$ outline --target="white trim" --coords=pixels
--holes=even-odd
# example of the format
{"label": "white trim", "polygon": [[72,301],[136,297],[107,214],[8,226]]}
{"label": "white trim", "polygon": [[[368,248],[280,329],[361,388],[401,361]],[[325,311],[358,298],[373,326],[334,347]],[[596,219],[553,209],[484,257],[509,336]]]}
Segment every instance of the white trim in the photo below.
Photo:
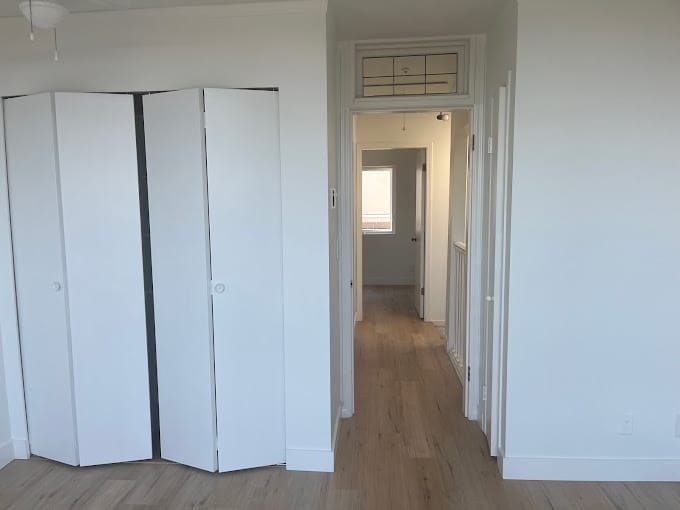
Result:
{"label": "white trim", "polygon": [[7,393],[10,424],[12,436],[21,440],[27,441],[28,433],[25,405],[19,332],[15,286],[14,281],[14,267],[9,204],[9,197],[5,145],[4,120],[3,104],[0,100],[0,280],[11,284],[0,286],[0,341],[2,345],[2,355],[4,366],[4,374]]}
{"label": "white trim", "polygon": [[14,447],[12,439],[7,439],[4,443],[0,444],[0,469],[4,468],[7,465],[12,461],[15,457]]}
{"label": "white trim", "polygon": [[476,98],[472,113],[471,126],[471,134],[475,141],[475,149],[471,157],[468,182],[468,193],[467,216],[468,220],[466,245],[468,254],[467,277],[468,286],[467,307],[468,312],[467,323],[465,370],[469,370],[469,377],[464,377],[464,416],[471,420],[477,420],[479,416],[479,398],[482,384],[481,371],[481,338],[482,309],[483,226],[484,194],[483,174],[485,155],[484,144],[485,134],[484,130],[485,120],[484,100],[485,96],[485,39],[482,35],[476,40],[477,44],[471,45],[471,74],[475,79],[473,91]]}
{"label": "white trim", "polygon": [[457,361],[453,352],[454,351],[447,351],[447,353],[451,362],[460,381],[461,385],[464,385],[465,376],[463,372],[464,372],[463,367],[459,365]]}
{"label": "white trim", "polygon": [[[482,183],[479,177],[484,161],[484,152],[481,148],[484,138],[485,52],[485,35],[473,35],[465,37],[375,40],[371,41],[347,41],[339,44],[340,77],[340,104],[338,110],[340,117],[339,141],[338,146],[340,161],[340,219],[341,245],[340,249],[341,311],[342,373],[341,400],[343,404],[343,417],[353,416],[354,409],[354,290],[351,286],[354,276],[354,225],[353,174],[355,161],[353,131],[353,113],[383,112],[398,111],[402,112],[430,110],[449,111],[464,109],[472,111],[471,134],[477,139],[477,149],[471,159],[468,215],[469,229],[478,232],[477,236],[472,235],[467,243],[470,250],[468,269],[468,347],[466,351],[469,355],[468,363],[471,367],[471,382],[465,381],[465,416],[471,419],[477,418],[481,379],[479,375],[479,345],[481,341],[481,238],[481,211]],[[355,57],[357,46],[384,44],[418,44],[427,45],[433,42],[458,42],[465,39],[470,41],[468,94],[455,96],[417,96],[362,98],[355,98]],[[475,211],[470,207],[475,201]],[[479,288],[471,288],[476,283]]]}
{"label": "white trim", "polygon": [[346,418],[349,416],[344,416],[344,410],[341,404],[337,410],[332,435],[331,450],[317,450],[287,449],[286,454],[286,469],[290,471],[329,472],[334,472],[335,451],[340,427],[340,418]]}
{"label": "white trim", "polygon": [[489,236],[493,236],[495,249],[493,260],[488,260],[487,275],[491,274],[491,265],[493,269],[493,287],[488,290],[493,301],[489,305],[493,310],[492,322],[490,326],[490,333],[484,337],[486,358],[491,367],[491,379],[486,381],[487,371],[483,373],[484,384],[488,389],[488,398],[479,403],[484,407],[483,427],[488,424],[487,436],[491,455],[497,457],[499,444],[499,402],[501,387],[500,369],[505,308],[504,292],[506,276],[505,260],[507,252],[505,244],[507,227],[506,220],[508,153],[509,94],[507,86],[499,86],[498,91],[498,101],[492,116],[498,112],[496,132],[489,135],[495,135],[495,158],[491,157],[489,165],[490,178],[489,186],[495,173],[495,185],[488,191],[494,190],[494,196],[489,196],[489,209],[493,203],[495,232],[489,231]]}
{"label": "white trim", "polygon": [[432,324],[437,327],[445,327],[446,325],[446,321],[444,320],[430,320],[432,321],[427,321],[425,322],[429,322]]}
{"label": "white trim", "polygon": [[340,424],[340,420],[342,413],[342,405],[340,405],[337,410],[333,429],[332,434],[332,439],[331,446],[333,453],[336,450],[337,438],[339,434]]}
{"label": "white trim", "polygon": [[30,452],[30,448],[29,443],[27,439],[13,439],[14,455],[14,459],[26,459],[30,458],[31,453]]}
{"label": "white trim", "polygon": [[680,482],[680,459],[616,458],[570,458],[548,457],[506,457],[499,455],[498,460],[499,468],[504,479],[523,480],[580,481],[596,481],[601,482],[618,481]]}
{"label": "white trim", "polygon": [[496,196],[491,198],[495,201],[495,236],[494,271],[492,344],[491,348],[492,360],[492,380],[486,385],[491,387],[490,402],[491,408],[489,440],[491,455],[496,456],[501,445],[501,409],[505,384],[503,376],[505,372],[503,368],[505,355],[507,336],[506,320],[507,314],[507,303],[509,240],[509,167],[511,100],[512,74],[508,73],[507,85],[499,87],[499,113],[503,113],[503,119],[499,118],[496,145],[497,149],[496,174]]}
{"label": "white trim", "polygon": [[[452,53],[457,54],[456,85],[456,92],[449,94],[439,94],[440,98],[445,96],[449,98],[467,94],[470,82],[469,77],[470,38],[460,38],[455,40],[420,40],[412,42],[403,39],[395,42],[365,42],[356,44],[355,73],[355,96],[359,99],[372,99],[376,96],[364,96],[363,59],[373,57],[394,57],[417,54],[422,56]],[[429,95],[427,94],[415,94],[416,98]],[[397,96],[377,96],[380,97],[399,97]]]}
{"label": "white trim", "polygon": [[318,450],[296,449],[286,449],[286,469],[289,471],[327,472],[334,472],[334,450]]}

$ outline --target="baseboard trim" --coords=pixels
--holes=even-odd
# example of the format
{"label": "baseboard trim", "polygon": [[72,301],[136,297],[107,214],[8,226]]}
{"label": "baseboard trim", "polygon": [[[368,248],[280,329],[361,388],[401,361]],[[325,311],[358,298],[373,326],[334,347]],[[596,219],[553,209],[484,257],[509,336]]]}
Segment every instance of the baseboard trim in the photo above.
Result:
{"label": "baseboard trim", "polygon": [[444,320],[432,320],[428,322],[432,323],[434,326],[439,327],[445,327],[446,325],[446,321]]}
{"label": "baseboard trim", "polygon": [[28,441],[27,439],[14,439],[13,441],[14,459],[26,459],[30,458],[30,451]]}
{"label": "baseboard trim", "polygon": [[340,405],[337,410],[336,415],[333,432],[332,439],[331,447],[333,452],[335,452],[337,440],[339,434],[340,424],[340,420],[342,413],[342,405]]}
{"label": "baseboard trim", "polygon": [[340,418],[343,412],[342,406],[339,406],[337,410],[332,433],[331,450],[325,450],[287,449],[286,454],[286,469],[292,471],[329,472],[334,472],[334,454],[340,426]]}
{"label": "baseboard trim", "polygon": [[294,449],[286,449],[286,469],[290,471],[328,472],[334,472],[334,450],[316,450]]}
{"label": "baseboard trim", "polygon": [[465,379],[464,371],[463,367],[459,365],[457,361],[453,352],[454,351],[448,351],[448,355],[450,360],[459,379],[462,385],[464,386],[464,377]]}
{"label": "baseboard trim", "polygon": [[0,469],[4,468],[8,464],[15,458],[14,449],[14,444],[12,439],[8,439],[0,445]]}
{"label": "baseboard trim", "polygon": [[506,457],[499,452],[498,463],[503,479],[553,481],[571,481],[632,482],[636,481],[645,482],[680,482],[680,459],[643,459],[588,458],[520,457]]}
{"label": "baseboard trim", "polygon": [[354,413],[348,408],[344,408],[344,406],[341,411],[341,418],[345,419],[350,418],[352,417]]}

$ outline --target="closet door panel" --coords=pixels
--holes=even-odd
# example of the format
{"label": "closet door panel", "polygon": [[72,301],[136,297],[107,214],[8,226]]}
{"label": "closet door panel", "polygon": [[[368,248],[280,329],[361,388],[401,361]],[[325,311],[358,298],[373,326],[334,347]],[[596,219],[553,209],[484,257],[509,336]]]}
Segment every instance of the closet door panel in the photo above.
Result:
{"label": "closet door panel", "polygon": [[284,410],[284,378],[282,274],[281,190],[279,145],[278,94],[274,92],[205,89],[207,159],[213,292],[214,340],[219,462],[219,471],[227,471],[283,463],[285,459]]}
{"label": "closet door panel", "polygon": [[134,113],[132,97],[124,95],[57,93],[55,99],[64,229],[65,254],[68,282],[78,439],[81,465],[103,464],[149,458],[151,453],[150,412],[140,218]]}
{"label": "closet door panel", "polygon": [[73,465],[78,465],[78,459],[72,387],[71,353],[68,332],[66,286],[64,274],[61,216],[59,198],[59,171],[56,159],[56,144],[52,94],[42,94],[6,100],[4,104],[6,144],[15,276],[21,343],[22,364],[30,445],[33,454]]}
{"label": "closet door panel", "polygon": [[210,263],[202,90],[195,89],[150,95],[144,98],[144,108],[155,314],[161,447],[162,458],[211,471],[217,470],[217,459],[212,314],[212,302],[210,294]]}

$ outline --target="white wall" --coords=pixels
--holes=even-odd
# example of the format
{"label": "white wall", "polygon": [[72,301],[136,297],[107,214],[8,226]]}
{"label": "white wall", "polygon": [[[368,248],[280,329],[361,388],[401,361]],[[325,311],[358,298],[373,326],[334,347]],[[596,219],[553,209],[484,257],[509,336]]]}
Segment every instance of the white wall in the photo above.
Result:
{"label": "white wall", "polygon": [[422,149],[397,149],[391,150],[363,151],[363,166],[393,166],[394,192],[394,234],[363,235],[363,285],[415,285],[415,275],[416,245],[411,240],[415,233],[416,181],[416,171],[419,153]]}
{"label": "white wall", "polygon": [[470,134],[470,112],[461,111],[452,113],[452,140],[453,146],[451,152],[450,200],[451,218],[451,243],[460,242],[467,244],[467,194],[468,172],[468,154]]}
{"label": "white wall", "polygon": [[[329,272],[328,165],[327,57],[325,8],[320,1],[160,9],[70,15],[60,27],[61,62],[51,61],[51,33],[40,30],[35,44],[28,40],[24,18],[0,19],[0,95],[23,94],[48,90],[95,91],[129,91],[162,90],[202,86],[217,87],[278,87],[280,102],[284,262],[284,332],[286,367],[286,437],[289,467],[327,467],[332,460],[331,443],[332,413],[331,408]],[[10,384],[10,401],[16,401],[18,384],[15,358],[8,359],[6,351],[15,349],[17,340],[10,323],[5,321],[9,309],[3,309],[2,329],[7,373],[15,374]],[[0,255],[0,269],[5,274],[11,259],[6,245]],[[6,190],[0,189],[0,212],[6,208]],[[0,232],[8,231],[7,219],[0,215]]]}
{"label": "white wall", "polygon": [[370,144],[375,148],[414,147],[425,147],[432,148],[432,164],[428,171],[428,208],[426,218],[426,254],[427,262],[425,300],[425,320],[444,325],[446,309],[447,255],[449,220],[449,188],[451,129],[450,121],[446,122],[436,120],[436,112],[427,113],[406,113],[406,131],[402,130],[404,114],[362,114],[356,116],[355,141],[358,145]]}
{"label": "white wall", "polygon": [[330,352],[331,374],[331,406],[333,431],[332,435],[333,447],[336,441],[342,404],[340,395],[342,371],[340,323],[340,277],[339,266],[340,262],[339,237],[339,198],[336,193],[339,187],[337,137],[339,118],[337,113],[339,100],[338,95],[337,74],[337,45],[335,32],[334,15],[330,5],[326,18],[327,22],[326,39],[327,58],[328,156],[328,187],[336,190],[335,208],[329,208],[329,245],[330,307],[330,336],[331,348]]}
{"label": "white wall", "polygon": [[[680,335],[677,320],[680,303],[680,160],[677,149],[680,138],[680,3],[674,0],[571,0],[520,0],[519,10],[516,111],[511,240],[507,385],[506,457],[503,464],[505,476],[589,479],[680,479],[680,438],[675,437],[676,418],[680,413]],[[633,435],[619,435],[626,413],[634,415]]]}

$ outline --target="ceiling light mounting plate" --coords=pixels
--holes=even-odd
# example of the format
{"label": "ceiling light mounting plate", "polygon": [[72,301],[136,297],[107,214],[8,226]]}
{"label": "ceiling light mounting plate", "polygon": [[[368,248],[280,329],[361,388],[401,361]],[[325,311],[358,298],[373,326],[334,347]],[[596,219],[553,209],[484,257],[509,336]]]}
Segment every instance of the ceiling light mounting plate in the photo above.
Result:
{"label": "ceiling light mounting plate", "polygon": [[30,2],[27,0],[20,3],[19,7],[23,15],[28,19],[32,18],[33,25],[39,28],[47,29],[51,29],[56,27],[68,13],[67,9],[61,5],[55,2],[47,0],[33,0]]}

